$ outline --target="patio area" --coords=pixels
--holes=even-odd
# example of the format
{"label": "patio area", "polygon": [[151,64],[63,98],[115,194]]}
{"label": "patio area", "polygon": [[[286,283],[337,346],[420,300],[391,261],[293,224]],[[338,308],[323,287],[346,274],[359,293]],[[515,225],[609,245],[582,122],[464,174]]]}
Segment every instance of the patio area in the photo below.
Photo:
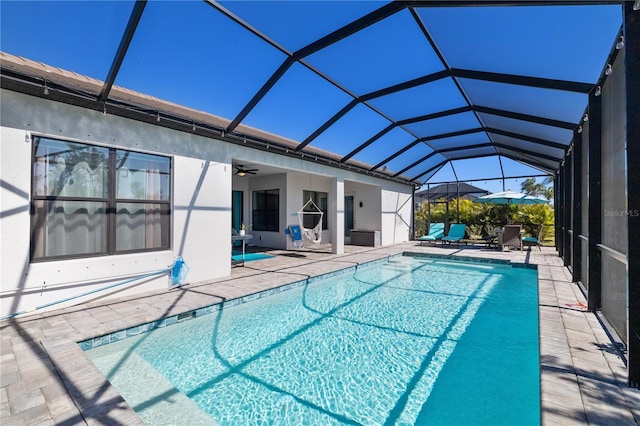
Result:
{"label": "patio area", "polygon": [[193,283],[177,289],[106,301],[98,300],[84,304],[1,322],[2,350],[2,365],[0,399],[3,425],[90,424],[143,424],[135,413],[84,354],[76,342],[221,302],[239,298],[299,280],[405,252],[444,254],[454,256],[501,259],[538,265],[539,285],[541,399],[542,425],[598,424],[603,425],[632,425],[640,423],[640,391],[626,386],[627,371],[618,346],[604,330],[597,315],[586,311],[584,296],[553,248],[501,252],[475,245],[447,246],[420,246],[418,242],[409,242],[380,248],[346,246],[344,255],[333,255],[325,246],[315,250],[288,251],[276,250],[268,252],[273,258],[248,262],[242,267],[233,268],[231,276],[219,280]]}

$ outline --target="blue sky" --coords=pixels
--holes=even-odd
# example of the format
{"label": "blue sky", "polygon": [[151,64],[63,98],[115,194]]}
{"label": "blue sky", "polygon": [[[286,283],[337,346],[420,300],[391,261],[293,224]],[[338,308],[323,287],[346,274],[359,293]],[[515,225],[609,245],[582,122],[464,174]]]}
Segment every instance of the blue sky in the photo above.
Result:
{"label": "blue sky", "polygon": [[[222,3],[227,9],[268,37],[272,43],[255,36],[202,1],[152,1],[147,5],[115,84],[232,120],[288,56],[317,39],[386,4],[382,2],[290,1],[235,1]],[[414,9],[450,67],[480,71],[595,83],[600,75],[621,24],[621,6],[418,8]],[[301,142],[356,97],[446,69],[407,8],[304,58],[302,63],[294,63],[242,122]],[[359,104],[309,144],[344,156],[395,121],[468,105],[465,95],[476,105],[577,123],[586,107],[587,95],[461,78],[445,78]],[[0,44],[3,51],[104,80],[134,4],[130,1],[16,2],[3,0],[0,4],[1,22]],[[405,130],[396,127],[352,158],[375,165],[418,138],[480,127],[479,117],[485,125],[568,145],[572,131],[491,115],[468,112],[406,125]],[[456,161],[424,176],[434,182],[497,177],[503,173],[514,176],[540,173],[506,157],[492,157]],[[400,171],[437,148],[482,144],[489,140],[484,131],[414,146],[404,154],[384,164],[391,170]],[[409,177],[417,176],[442,160],[440,153],[404,173]],[[537,149],[532,143],[491,134],[491,138],[526,149]],[[501,181],[475,182],[492,191],[503,190]],[[562,151],[544,147],[545,155],[560,156]],[[468,153],[484,154],[488,148],[476,148]],[[506,188],[519,189],[519,182],[510,182]]]}

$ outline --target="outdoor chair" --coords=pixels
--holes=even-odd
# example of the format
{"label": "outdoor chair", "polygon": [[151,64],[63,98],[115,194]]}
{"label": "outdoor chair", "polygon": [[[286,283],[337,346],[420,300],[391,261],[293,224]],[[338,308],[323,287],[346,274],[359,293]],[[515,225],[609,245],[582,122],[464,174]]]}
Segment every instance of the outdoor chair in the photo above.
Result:
{"label": "outdoor chair", "polygon": [[511,247],[518,248],[522,251],[522,235],[521,237],[522,225],[505,225],[502,232],[499,237],[499,245],[500,249],[504,249],[504,247]]}
{"label": "outdoor chair", "polygon": [[541,252],[541,245],[540,241],[543,228],[543,225],[540,225],[537,231],[537,232],[536,236],[528,237],[524,237],[522,238],[522,242],[523,246],[528,246],[530,251],[531,250],[531,246],[536,245],[539,249]]}
{"label": "outdoor chair", "polygon": [[291,236],[294,248],[302,248],[304,244],[303,240],[302,231],[300,225],[289,225],[285,231],[285,233]]}
{"label": "outdoor chair", "polygon": [[450,228],[447,236],[442,238],[443,244],[449,244],[455,241],[459,245],[460,241],[464,239],[466,231],[466,224],[452,224]]}
{"label": "outdoor chair", "polygon": [[425,241],[429,242],[433,242],[435,243],[439,240],[443,238],[444,234],[444,223],[431,223],[428,234],[418,238],[421,246]]}
{"label": "outdoor chair", "polygon": [[489,226],[485,226],[482,238],[483,242],[485,243],[488,248],[497,248],[498,246],[498,235],[495,231],[495,227]]}

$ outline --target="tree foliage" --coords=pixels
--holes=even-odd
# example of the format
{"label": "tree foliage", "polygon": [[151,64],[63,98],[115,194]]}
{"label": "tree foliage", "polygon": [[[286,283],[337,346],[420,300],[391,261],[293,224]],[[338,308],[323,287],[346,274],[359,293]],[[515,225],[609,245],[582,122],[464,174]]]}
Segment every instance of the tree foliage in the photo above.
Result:
{"label": "tree foliage", "polygon": [[549,200],[553,198],[553,176],[550,176],[542,182],[537,182],[535,177],[525,179],[521,184],[521,191],[529,195],[540,197],[544,197]]}

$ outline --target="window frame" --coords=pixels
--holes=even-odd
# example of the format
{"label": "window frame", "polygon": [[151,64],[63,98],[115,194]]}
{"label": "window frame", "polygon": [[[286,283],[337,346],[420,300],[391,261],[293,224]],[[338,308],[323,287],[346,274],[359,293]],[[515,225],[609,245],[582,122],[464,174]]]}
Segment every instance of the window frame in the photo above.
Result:
{"label": "window frame", "polygon": [[[29,259],[30,263],[35,263],[64,260],[89,258],[136,253],[141,253],[171,250],[172,245],[173,217],[173,157],[156,153],[152,153],[108,146],[71,139],[60,138],[43,135],[33,135],[30,163],[31,184],[29,210],[30,216],[30,242]],[[57,195],[36,195],[36,179],[35,166],[38,143],[41,139],[64,143],[70,143],[108,150],[106,178],[107,197],[96,197]],[[35,256],[36,248],[34,242],[39,224],[36,212],[36,203],[41,202],[45,204],[56,201],[105,203],[106,220],[106,251],[76,254]],[[168,159],[168,196],[166,200],[136,199],[117,198],[117,155],[118,151],[122,151]],[[117,243],[116,239],[117,207],[119,203],[154,204],[166,206],[167,240],[166,245],[150,248],[139,248],[127,250],[117,250]]]}
{"label": "window frame", "polygon": [[[280,188],[275,188],[271,189],[251,190],[251,198],[252,202],[251,209],[252,231],[267,232],[280,232]],[[256,209],[256,201],[254,197],[258,194],[267,194],[274,191],[278,191],[276,194],[278,198],[277,205],[276,209]],[[275,211],[275,219],[276,217],[275,229],[268,229],[268,227],[261,227],[260,223],[256,224],[255,216],[257,212],[267,212],[271,212]]]}
{"label": "window frame", "polygon": [[[326,231],[329,230],[328,223],[328,204],[329,196],[328,192],[311,190],[303,190],[303,203],[307,202],[309,198],[306,197],[306,195],[310,195],[311,199],[317,205],[319,209],[323,211],[322,226],[322,231]],[[321,196],[326,198],[326,205],[324,211],[321,205]]]}

